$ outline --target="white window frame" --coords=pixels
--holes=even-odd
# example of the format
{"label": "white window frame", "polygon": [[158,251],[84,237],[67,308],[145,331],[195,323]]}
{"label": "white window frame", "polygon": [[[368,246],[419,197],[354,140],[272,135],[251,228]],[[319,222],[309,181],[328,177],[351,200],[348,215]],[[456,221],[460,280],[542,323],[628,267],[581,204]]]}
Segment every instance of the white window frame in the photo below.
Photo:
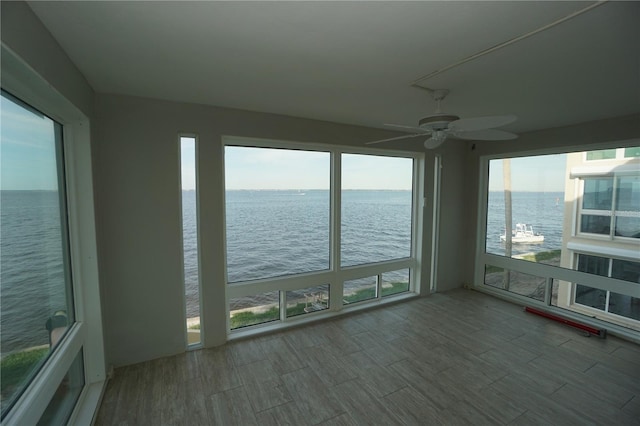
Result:
{"label": "white window frame", "polygon": [[[532,151],[486,155],[479,158],[478,203],[476,253],[474,267],[474,275],[473,288],[482,292],[517,303],[538,307],[545,310],[601,328],[606,328],[610,333],[618,335],[634,341],[640,342],[640,334],[626,327],[609,321],[610,317],[603,319],[595,318],[576,312],[570,311],[551,305],[551,293],[554,280],[564,281],[569,283],[577,283],[598,289],[628,295],[636,298],[640,298],[640,286],[618,279],[594,275],[574,270],[492,254],[486,252],[486,232],[489,178],[489,164],[491,160],[543,155],[562,154],[576,150],[546,149]],[[485,265],[490,265],[541,277],[546,280],[544,301],[537,300],[511,292],[484,284],[485,270]],[[626,141],[615,141],[610,144],[617,148]],[[571,303],[575,293],[572,291]]]}
{"label": "white window frame", "polygon": [[66,179],[68,225],[73,291],[76,319],[57,347],[2,421],[2,425],[25,424],[36,424],[44,412],[60,383],[80,350],[84,351],[84,368],[85,384],[70,417],[69,424],[89,424],[98,406],[106,378],[97,257],[90,143],[90,121],[78,108],[65,98],[18,56],[2,44],[2,88],[24,102],[43,112],[63,126],[64,163]]}
{"label": "white window frame", "polygon": [[[223,151],[225,146],[243,146],[261,148],[274,148],[325,152],[329,152],[331,157],[330,166],[331,171],[330,194],[330,269],[304,273],[229,284],[227,277],[226,238],[226,213],[224,217],[224,259],[226,298],[227,338],[231,339],[259,333],[338,315],[345,311],[349,312],[417,296],[420,292],[423,214],[424,154],[401,151],[390,151],[371,148],[343,147],[326,144],[317,144],[228,136],[224,136],[222,140]],[[341,154],[357,154],[407,158],[413,159],[412,222],[411,253],[410,257],[354,266],[341,267],[341,250],[340,243],[341,221]],[[307,314],[287,318],[282,311],[287,307],[281,304],[285,297],[280,296],[281,306],[280,320],[231,330],[229,304],[231,299],[276,291],[282,292],[303,289],[329,283],[329,309]],[[349,280],[367,277],[409,268],[409,291],[382,298],[380,291],[376,298],[343,306],[343,283]]]}
{"label": "white window frame", "polygon": [[[598,175],[593,175],[579,177],[579,194],[584,195],[585,180],[590,179],[601,179],[608,178],[612,179],[612,196],[611,205],[609,210],[590,209],[584,209],[582,203],[578,203],[578,215],[575,222],[575,234],[583,237],[604,240],[614,240],[624,242],[629,242],[630,244],[637,243],[638,239],[636,238],[615,235],[616,225],[616,219],[619,217],[636,217],[640,216],[640,212],[626,211],[616,209],[619,183],[619,179],[626,176],[639,176],[640,172],[636,168],[635,173],[628,171],[622,173],[618,173]],[[609,218],[610,226],[609,235],[585,232],[581,232],[582,216],[585,215],[600,216]]]}

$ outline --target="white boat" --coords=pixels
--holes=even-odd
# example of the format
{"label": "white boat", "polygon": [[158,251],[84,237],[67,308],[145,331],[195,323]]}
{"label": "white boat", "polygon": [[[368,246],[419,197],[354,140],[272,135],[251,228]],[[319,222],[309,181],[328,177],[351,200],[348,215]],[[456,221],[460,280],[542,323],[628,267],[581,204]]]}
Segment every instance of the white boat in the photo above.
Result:
{"label": "white boat", "polygon": [[[512,237],[511,239],[512,243],[536,243],[544,241],[544,236],[540,234],[533,231],[532,225],[518,223],[515,228],[512,232]],[[506,241],[506,234],[500,235],[500,240],[504,242]]]}

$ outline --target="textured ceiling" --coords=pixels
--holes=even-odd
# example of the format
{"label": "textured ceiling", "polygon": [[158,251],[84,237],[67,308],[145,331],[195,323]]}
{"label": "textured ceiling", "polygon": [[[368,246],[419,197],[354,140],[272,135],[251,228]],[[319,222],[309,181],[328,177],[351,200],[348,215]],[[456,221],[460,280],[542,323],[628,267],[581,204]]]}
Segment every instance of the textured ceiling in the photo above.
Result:
{"label": "textured ceiling", "polygon": [[[435,106],[428,93],[410,85],[418,80],[422,86],[451,89],[442,109],[464,117],[514,113],[520,119],[504,129],[521,132],[640,112],[640,2],[605,3],[578,14],[594,2],[147,2],[88,2],[29,2],[33,10],[79,68],[96,92],[123,94],[228,107],[376,127],[385,123],[416,124],[419,118],[434,111]],[[532,35],[467,61],[473,55],[533,32]],[[556,25],[549,25],[573,14],[577,15]],[[444,69],[430,78],[420,78]]]}

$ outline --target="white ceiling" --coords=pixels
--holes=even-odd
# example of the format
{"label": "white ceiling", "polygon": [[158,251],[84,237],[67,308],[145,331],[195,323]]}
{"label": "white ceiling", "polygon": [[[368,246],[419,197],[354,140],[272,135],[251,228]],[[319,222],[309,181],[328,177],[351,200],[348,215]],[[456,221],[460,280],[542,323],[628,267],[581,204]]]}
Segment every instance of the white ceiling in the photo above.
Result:
{"label": "white ceiling", "polygon": [[[425,91],[412,87],[411,83],[480,52],[542,28],[594,4],[589,2],[137,2],[29,2],[30,6],[82,72],[96,92],[123,94],[244,109],[382,128],[382,123],[416,124],[419,118],[434,111],[434,103]],[[640,112],[640,2],[617,2],[603,4],[523,39],[420,81],[421,86],[451,89],[442,109],[465,117],[514,113],[520,120],[504,129],[521,132]]]}

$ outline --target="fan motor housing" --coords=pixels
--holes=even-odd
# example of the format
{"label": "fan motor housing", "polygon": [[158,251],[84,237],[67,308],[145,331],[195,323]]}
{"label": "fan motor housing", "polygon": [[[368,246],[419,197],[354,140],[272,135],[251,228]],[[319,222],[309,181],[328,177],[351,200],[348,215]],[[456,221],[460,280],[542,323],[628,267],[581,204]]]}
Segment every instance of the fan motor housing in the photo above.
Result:
{"label": "fan motor housing", "polygon": [[459,117],[455,115],[451,114],[436,114],[429,116],[420,119],[419,124],[419,128],[427,129],[433,131],[444,130],[448,128],[448,124],[459,119]]}

